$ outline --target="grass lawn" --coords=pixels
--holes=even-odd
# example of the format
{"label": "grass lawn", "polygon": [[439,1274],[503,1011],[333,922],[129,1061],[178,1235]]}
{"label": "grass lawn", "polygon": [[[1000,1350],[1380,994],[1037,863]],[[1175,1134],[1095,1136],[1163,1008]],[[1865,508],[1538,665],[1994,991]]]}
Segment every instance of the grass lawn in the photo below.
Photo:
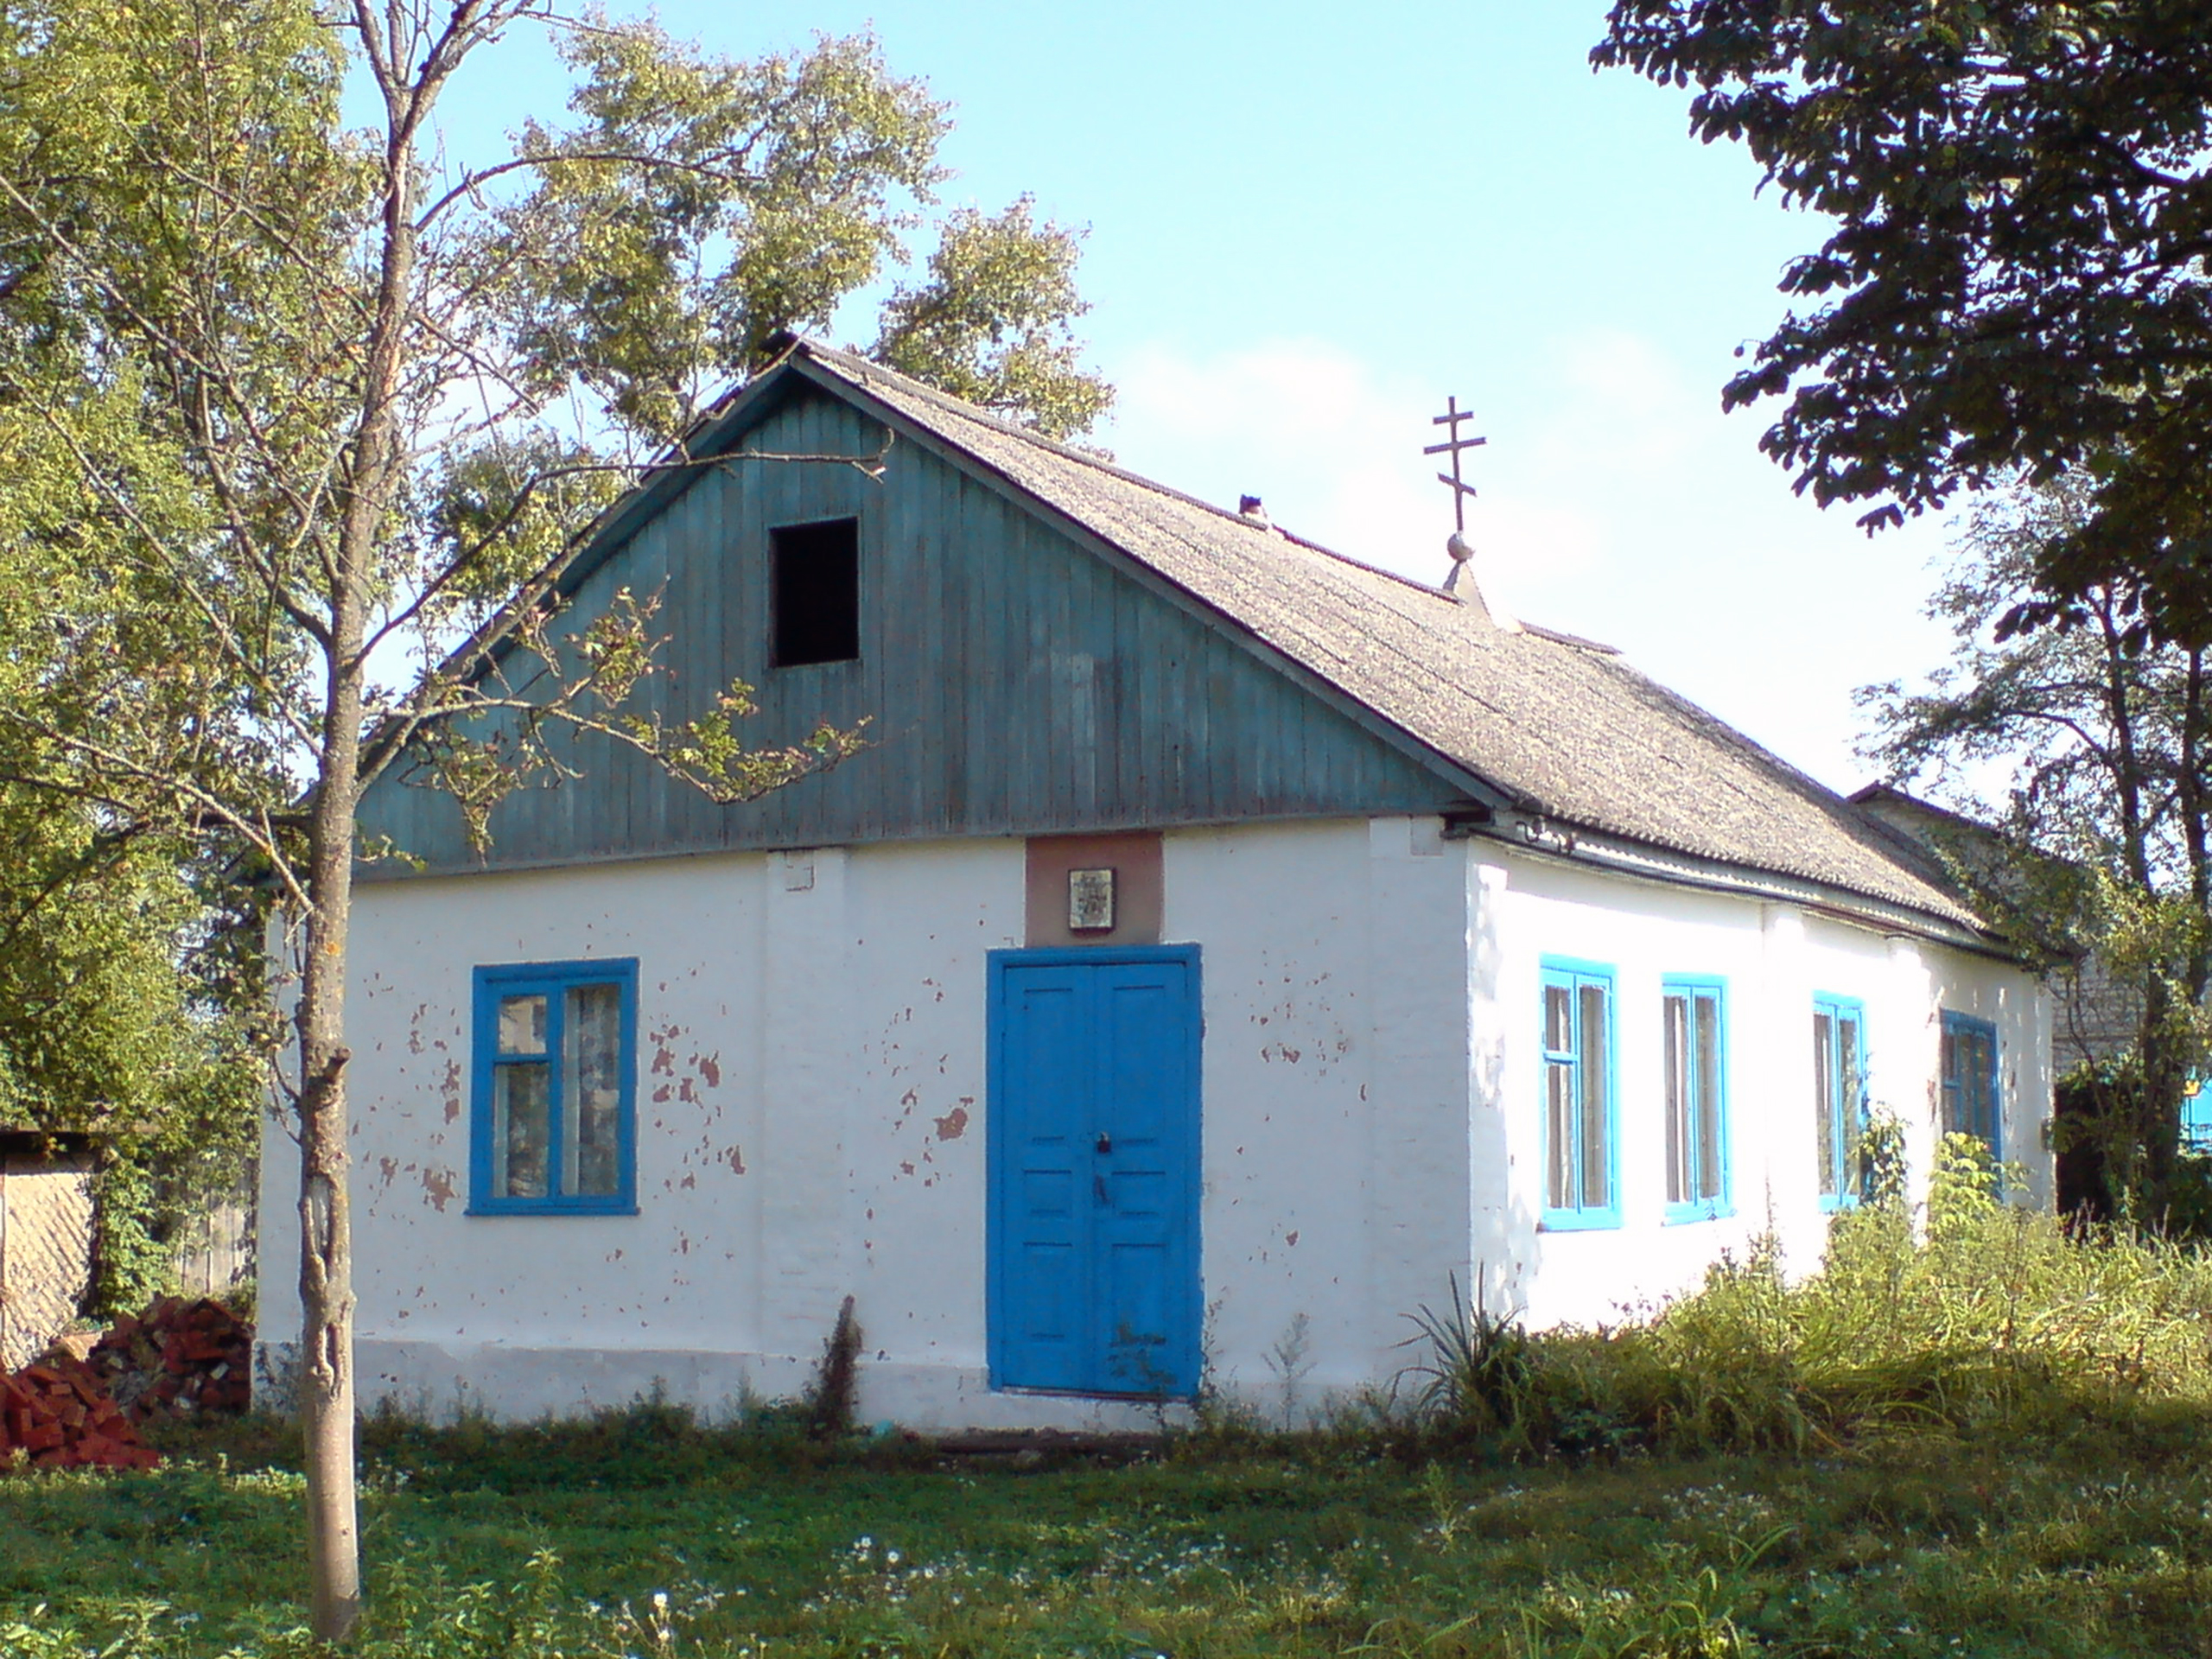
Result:
{"label": "grass lawn", "polygon": [[[825,1454],[785,1432],[698,1431],[669,1412],[641,1408],[587,1425],[518,1430],[372,1429],[365,1519],[373,1605],[366,1648],[376,1656],[989,1656],[1529,1655],[2212,1655],[2212,1434],[2198,1426],[2019,1445],[2012,1437],[1925,1433],[1893,1437],[1826,1459],[1628,1457],[1617,1461],[1512,1466],[1409,1460],[1338,1443],[1192,1437],[1134,1461],[951,1459],[905,1442]],[[170,1466],[149,1475],[24,1474],[0,1480],[0,1652],[29,1656],[292,1654],[301,1598],[299,1480],[283,1437],[248,1427],[178,1446]]]}

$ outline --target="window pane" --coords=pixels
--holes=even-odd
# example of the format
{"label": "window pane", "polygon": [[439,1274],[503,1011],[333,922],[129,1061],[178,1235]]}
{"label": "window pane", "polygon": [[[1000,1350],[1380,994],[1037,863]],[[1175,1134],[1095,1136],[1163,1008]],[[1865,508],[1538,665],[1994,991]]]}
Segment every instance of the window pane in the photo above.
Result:
{"label": "window pane", "polygon": [[1840,1194],[1852,1194],[1859,1189],[1859,1141],[1862,1126],[1862,1062],[1859,1050],[1860,1027],[1855,1016],[1838,1020],[1838,1172],[1840,1184],[1834,1190]]}
{"label": "window pane", "polygon": [[1608,1160],[1610,1127],[1607,1118],[1609,1081],[1606,1071],[1607,995],[1602,986],[1585,985],[1579,987],[1580,1015],[1577,1052],[1581,1116],[1581,1208],[1606,1209],[1611,1205]]}
{"label": "window pane", "polygon": [[1696,1198],[1716,1201],[1722,1197],[1723,1153],[1720,1144],[1720,1090],[1721,1061],[1719,1052],[1718,999],[1711,995],[1695,998],[1695,1094]]}
{"label": "window pane", "polygon": [[1837,1122],[1836,1087],[1834,1065],[1834,1022],[1828,1012],[1816,1011],[1814,1018],[1816,1139],[1818,1150],[1819,1190],[1826,1195],[1838,1192],[1836,1163]]}
{"label": "window pane", "polygon": [[1544,991],[1545,1015],[1544,1046],[1552,1053],[1565,1054],[1572,1052],[1572,1007],[1569,990],[1564,986],[1547,985]]}
{"label": "window pane", "polygon": [[498,1065],[493,1068],[493,1192],[502,1198],[538,1198],[549,1196],[550,1104],[550,1067],[545,1062]]}
{"label": "window pane", "polygon": [[1552,1209],[1572,1209],[1578,1205],[1573,1175],[1573,1160],[1575,1138],[1573,1065],[1550,1061],[1545,1066],[1547,1091],[1546,1203]]}
{"label": "window pane", "polygon": [[1692,1138],[1688,1120],[1690,1103],[1689,1045],[1688,1039],[1688,999],[1677,994],[1664,997],[1662,1018],[1665,1054],[1665,1119],[1668,1203],[1686,1203],[1693,1192],[1693,1173],[1689,1162]]}
{"label": "window pane", "polygon": [[498,1023],[498,1049],[502,1054],[541,1054],[546,1052],[548,1000],[543,993],[500,998]]}
{"label": "window pane", "polygon": [[1940,1039],[1939,1076],[1941,1080],[1941,1121],[1943,1133],[1960,1132],[1963,1127],[1959,1071],[1959,1046],[1956,1034],[1947,1020]]}
{"label": "window pane", "polygon": [[621,989],[617,984],[575,986],[567,993],[563,1049],[563,1191],[589,1196],[612,1196],[619,1191],[619,1143]]}
{"label": "window pane", "polygon": [[1974,1104],[1974,1132],[1994,1147],[1996,1138],[1995,1058],[1993,1037],[1987,1032],[1975,1031],[1969,1034],[1969,1049],[1972,1063],[1970,1075]]}

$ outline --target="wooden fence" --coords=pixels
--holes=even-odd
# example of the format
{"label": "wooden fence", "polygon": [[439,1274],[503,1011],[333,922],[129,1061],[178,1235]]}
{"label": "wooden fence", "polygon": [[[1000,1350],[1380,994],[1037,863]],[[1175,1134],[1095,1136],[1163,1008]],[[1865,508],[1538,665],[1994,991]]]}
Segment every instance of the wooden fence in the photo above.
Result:
{"label": "wooden fence", "polygon": [[248,1181],[183,1224],[175,1236],[175,1272],[179,1293],[188,1297],[210,1296],[220,1299],[243,1279],[253,1274],[255,1264],[255,1217],[253,1185]]}

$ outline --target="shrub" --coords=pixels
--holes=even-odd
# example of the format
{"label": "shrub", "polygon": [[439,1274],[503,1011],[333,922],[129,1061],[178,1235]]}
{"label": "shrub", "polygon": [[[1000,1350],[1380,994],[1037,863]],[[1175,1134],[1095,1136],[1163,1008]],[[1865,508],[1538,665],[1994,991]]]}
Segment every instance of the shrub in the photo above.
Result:
{"label": "shrub", "polygon": [[1533,1333],[1454,1297],[1447,1318],[1424,1308],[1413,1317],[1432,1354],[1417,1404],[1433,1433],[1444,1440],[1483,1439],[1506,1449],[1589,1457],[1646,1446],[1688,1452],[1808,1452],[1869,1435],[1935,1427],[1952,1431],[2024,1424],[2126,1426],[2158,1411],[2212,1412],[2212,1261],[2191,1245],[2120,1232],[2071,1233],[2056,1217],[2006,1202],[2007,1179],[1972,1139],[1950,1136],[1938,1150],[1924,1228],[1917,1235],[1899,1197],[1853,1207],[1835,1217],[1821,1270],[1793,1283],[1771,1240],[1713,1266],[1700,1287],[1637,1324]]}
{"label": "shrub", "polygon": [[824,1440],[838,1439],[853,1432],[858,1408],[858,1368],[863,1336],[855,1319],[854,1297],[844,1297],[821,1357],[803,1397],[803,1408],[810,1438]]}

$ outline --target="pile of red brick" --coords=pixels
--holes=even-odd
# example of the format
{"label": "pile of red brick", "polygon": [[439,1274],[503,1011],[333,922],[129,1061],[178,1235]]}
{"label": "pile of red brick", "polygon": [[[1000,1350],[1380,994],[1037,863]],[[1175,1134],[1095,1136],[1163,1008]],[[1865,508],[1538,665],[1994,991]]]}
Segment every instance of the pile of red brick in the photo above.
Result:
{"label": "pile of red brick", "polygon": [[137,1316],[124,1316],[93,1343],[82,1361],[60,1347],[12,1376],[0,1375],[0,1470],[22,1458],[35,1465],[64,1467],[150,1468],[160,1456],[140,1440],[134,1427],[153,1417],[241,1413],[248,1407],[252,1327],[213,1300],[163,1298]]}
{"label": "pile of red brick", "polygon": [[98,1376],[83,1364],[65,1357],[33,1363],[10,1376],[0,1375],[0,1468],[22,1456],[34,1465],[60,1467],[153,1468],[159,1454],[143,1444]]}
{"label": "pile of red brick", "polygon": [[242,1414],[249,1403],[252,1328],[214,1300],[162,1298],[136,1317],[124,1315],[92,1346],[86,1363],[105,1381],[108,1392],[135,1423],[150,1417]]}

